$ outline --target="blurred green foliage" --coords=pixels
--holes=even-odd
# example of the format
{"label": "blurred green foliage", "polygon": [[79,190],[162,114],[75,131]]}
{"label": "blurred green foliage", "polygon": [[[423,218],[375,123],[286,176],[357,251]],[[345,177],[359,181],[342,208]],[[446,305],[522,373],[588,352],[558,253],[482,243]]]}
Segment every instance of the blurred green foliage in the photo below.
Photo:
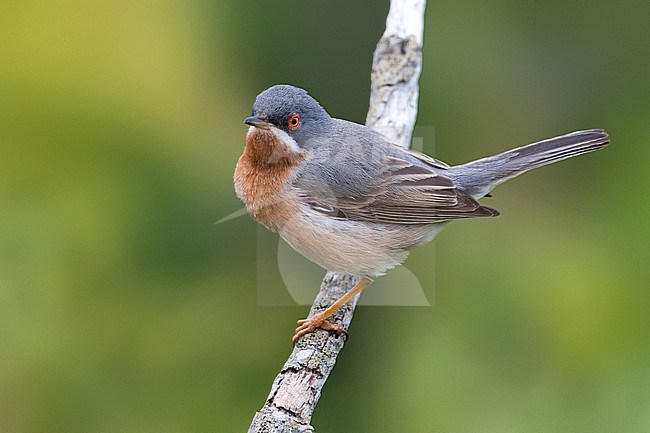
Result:
{"label": "blurred green foliage", "polygon": [[[282,81],[307,88],[334,116],[364,122],[369,92],[369,72],[374,46],[383,31],[388,2],[163,2],[3,1],[0,11],[0,432],[244,432],[289,352],[294,321],[306,315],[307,307],[259,307],[256,298],[256,226],[247,216],[216,225],[216,220],[242,207],[232,189],[232,173],[247,130],[242,123],[257,92]],[[650,219],[650,122],[648,52],[650,17],[645,1],[597,2],[431,2],[427,10],[419,124],[436,127],[436,143],[425,143],[425,150],[453,164],[573,130],[601,126],[611,133],[612,145],[606,150],[540,170],[499,188],[488,204],[502,211],[500,219],[451,223],[434,244],[413,253],[406,266],[420,278],[433,308],[359,307],[352,329],[353,338],[342,354],[312,421],[320,432],[650,431]]]}

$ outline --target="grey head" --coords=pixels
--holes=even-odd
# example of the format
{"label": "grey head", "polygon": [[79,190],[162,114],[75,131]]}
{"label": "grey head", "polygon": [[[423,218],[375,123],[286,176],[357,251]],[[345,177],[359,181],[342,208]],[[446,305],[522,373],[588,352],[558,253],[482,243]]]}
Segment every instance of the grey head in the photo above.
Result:
{"label": "grey head", "polygon": [[333,122],[328,113],[322,108],[318,102],[303,89],[288,85],[274,85],[261,93],[257,96],[252,109],[252,115],[243,122],[249,125],[262,128],[277,128],[290,136],[300,148],[310,148],[322,139],[331,130]]}

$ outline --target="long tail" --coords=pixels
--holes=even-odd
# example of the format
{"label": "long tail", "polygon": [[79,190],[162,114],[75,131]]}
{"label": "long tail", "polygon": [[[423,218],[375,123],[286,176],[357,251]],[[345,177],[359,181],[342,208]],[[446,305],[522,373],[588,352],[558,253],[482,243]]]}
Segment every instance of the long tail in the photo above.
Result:
{"label": "long tail", "polygon": [[500,184],[533,169],[606,147],[609,143],[609,135],[602,129],[592,129],[572,133],[544,140],[488,157],[450,168],[448,174],[460,188],[476,199],[483,197]]}

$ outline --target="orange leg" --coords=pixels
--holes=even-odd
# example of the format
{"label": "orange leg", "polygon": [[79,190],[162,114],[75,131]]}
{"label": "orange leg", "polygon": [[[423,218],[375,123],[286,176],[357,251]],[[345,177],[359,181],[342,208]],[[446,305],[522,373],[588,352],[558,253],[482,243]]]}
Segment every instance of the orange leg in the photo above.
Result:
{"label": "orange leg", "polygon": [[294,344],[303,336],[312,332],[316,329],[319,328],[330,331],[333,331],[339,334],[345,334],[345,331],[338,325],[332,323],[325,320],[356,295],[362,291],[366,287],[371,284],[374,278],[368,277],[363,277],[361,281],[325,310],[316,314],[309,318],[297,321],[300,326],[295,330],[295,334],[292,340]]}

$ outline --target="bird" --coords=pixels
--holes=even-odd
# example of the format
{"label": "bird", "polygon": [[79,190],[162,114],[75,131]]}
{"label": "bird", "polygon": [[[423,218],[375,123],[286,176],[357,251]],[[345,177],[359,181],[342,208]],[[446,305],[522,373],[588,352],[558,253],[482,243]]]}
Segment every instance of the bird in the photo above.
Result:
{"label": "bird", "polygon": [[251,115],[243,121],[249,126],[243,152],[237,163],[234,174],[235,191],[252,218],[280,236],[296,251],[326,270],[356,277],[358,283],[325,310],[299,321],[292,340],[294,344],[304,336],[319,328],[348,336],[342,328],[326,319],[380,276],[404,261],[410,251],[431,241],[449,221],[459,219],[499,216],[499,211],[478,202],[500,184],[533,169],[606,147],[609,143],[608,133],[601,129],[582,130],[543,140],[464,164],[451,166],[425,154],[396,144],[374,129],[357,123],[332,117],[306,90],[286,84],[277,84],[261,92],[254,101]]}

